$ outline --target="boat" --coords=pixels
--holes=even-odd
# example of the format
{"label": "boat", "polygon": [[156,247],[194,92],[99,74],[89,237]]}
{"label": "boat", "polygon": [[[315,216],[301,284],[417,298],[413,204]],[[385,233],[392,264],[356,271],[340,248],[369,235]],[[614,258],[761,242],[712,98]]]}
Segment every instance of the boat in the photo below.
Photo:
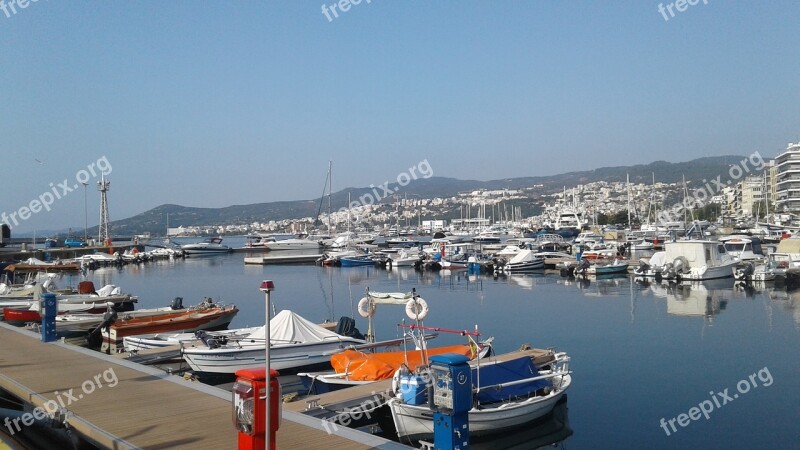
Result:
{"label": "boat", "polygon": [[726,236],[718,240],[723,243],[723,244],[727,253],[736,260],[741,261],[763,260],[764,258],[760,240],[756,237],[738,236]]}
{"label": "boat", "polygon": [[544,269],[545,259],[541,257],[531,250],[521,250],[503,266],[503,270],[507,272],[523,272]]}
{"label": "boat", "polygon": [[262,245],[269,250],[302,250],[306,249],[311,250],[318,250],[321,246],[318,241],[300,238],[291,238],[289,239],[277,240],[273,242],[267,242]]}
{"label": "boat", "polygon": [[126,336],[123,339],[123,345],[124,351],[129,352],[180,345],[197,340],[202,340],[207,343],[209,339],[219,342],[225,342],[230,339],[242,339],[261,329],[263,327],[249,327],[230,330],[210,331],[204,331],[202,330],[190,333],[161,333]]}
{"label": "boat", "polygon": [[[468,415],[470,437],[492,436],[505,433],[550,413],[572,383],[569,367],[569,358],[565,352],[554,354],[555,360],[543,367],[537,367],[532,358],[527,356],[509,360],[480,361],[472,367],[472,385],[474,404]],[[433,438],[433,414],[425,391],[408,393],[408,389],[402,389],[404,378],[400,378],[399,388],[394,388],[395,396],[387,402],[396,433],[401,442],[412,443]],[[424,379],[419,375],[407,375],[413,378],[420,378],[424,386]]]}
{"label": "boat", "polygon": [[654,244],[643,239],[641,241],[637,242],[630,243],[630,249],[636,251],[642,251],[653,250],[654,248]]}
{"label": "boat", "polygon": [[121,343],[124,337],[128,336],[153,333],[174,332],[188,332],[200,330],[225,330],[239,310],[233,305],[224,305],[213,302],[211,298],[206,298],[203,302],[185,309],[174,309],[161,314],[143,315],[133,312],[120,315],[101,331],[104,341],[114,344]]}
{"label": "boat", "polygon": [[370,266],[375,265],[375,261],[368,256],[343,256],[338,258],[338,263],[343,267]]}
{"label": "boat", "polygon": [[627,273],[629,265],[628,261],[618,258],[612,261],[611,263],[603,265],[599,264],[592,264],[585,272],[586,275],[593,275],[598,276],[602,275],[619,274]]}
{"label": "boat", "polygon": [[693,281],[732,277],[734,268],[738,262],[727,253],[722,243],[716,241],[702,240],[684,240],[665,243],[665,251],[655,253],[648,262],[641,261],[639,266],[633,270],[637,276],[653,277],[657,279],[678,280],[689,280]]}
{"label": "boat", "polygon": [[412,267],[416,265],[421,259],[422,255],[417,252],[413,253],[410,253],[403,249],[397,252],[396,256],[390,257],[392,261],[392,265],[395,267]]}
{"label": "boat", "polygon": [[[283,310],[270,320],[270,367],[279,370],[293,369],[320,364],[327,364],[332,353],[353,345],[364,344],[365,340],[338,334],[313,323],[289,310]],[[194,372],[232,374],[241,369],[264,366],[265,360],[266,327],[262,326],[256,331],[242,339],[230,339],[224,343],[193,343],[182,348],[182,356]]]}
{"label": "boat", "polygon": [[198,254],[206,254],[227,253],[233,250],[229,247],[222,244],[222,238],[218,237],[205,238],[201,243],[187,244],[182,246],[181,248],[185,254],[189,255]]}

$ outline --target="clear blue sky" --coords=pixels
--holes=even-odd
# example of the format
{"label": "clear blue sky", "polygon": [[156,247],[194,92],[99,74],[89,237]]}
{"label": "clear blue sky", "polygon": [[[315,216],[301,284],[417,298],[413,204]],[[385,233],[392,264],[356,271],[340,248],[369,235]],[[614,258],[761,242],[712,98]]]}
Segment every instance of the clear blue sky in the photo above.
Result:
{"label": "clear blue sky", "polygon": [[[655,1],[450,1],[420,2],[365,0],[329,23],[319,1],[227,2],[75,2],[40,0],[8,17],[0,10],[0,178],[3,188],[0,212],[14,212],[67,177],[73,186],[76,172],[104,156],[111,165],[111,220],[125,218],[165,203],[214,207],[268,201],[313,198],[321,193],[329,159],[334,163],[334,189],[382,183],[427,158],[436,176],[489,179],[549,174],[658,160],[683,161],[706,155],[761,153],[771,157],[800,139],[800,44],[797,27],[800,3],[793,1],[699,3],[665,21]],[[82,187],[22,223],[15,231],[84,226]],[[99,195],[90,185],[90,226],[97,223]]]}

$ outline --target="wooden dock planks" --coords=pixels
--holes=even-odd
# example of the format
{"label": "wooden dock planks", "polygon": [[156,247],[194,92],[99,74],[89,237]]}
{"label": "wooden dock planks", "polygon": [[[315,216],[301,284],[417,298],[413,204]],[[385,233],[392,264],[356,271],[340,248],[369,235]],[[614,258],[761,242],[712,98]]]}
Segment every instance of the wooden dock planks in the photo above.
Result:
{"label": "wooden dock planks", "polygon": [[[68,421],[75,430],[107,448],[123,449],[128,448],[164,449],[171,448],[214,449],[236,449],[237,435],[232,424],[232,407],[229,393],[216,388],[186,381],[155,370],[62,343],[42,344],[34,334],[11,329],[3,324],[0,329],[0,387],[36,406],[42,406],[49,400],[61,401],[73,415]],[[287,420],[293,413],[286,411],[278,435],[278,447],[282,449],[341,449],[402,448],[398,445],[352,430],[343,430],[342,435],[328,434],[311,419]]]}

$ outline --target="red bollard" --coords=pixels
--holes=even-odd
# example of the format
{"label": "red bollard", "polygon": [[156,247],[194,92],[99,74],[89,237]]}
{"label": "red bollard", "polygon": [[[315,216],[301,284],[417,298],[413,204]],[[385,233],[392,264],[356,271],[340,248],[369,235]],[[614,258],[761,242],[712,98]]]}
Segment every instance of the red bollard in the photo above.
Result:
{"label": "red bollard", "polygon": [[[233,414],[234,425],[238,432],[238,450],[259,450],[265,448],[265,431],[266,413],[265,409],[266,387],[266,368],[255,369],[243,369],[236,372],[237,379],[233,386],[232,392],[234,409]],[[270,370],[270,441],[269,450],[276,450],[276,435],[282,419],[281,402],[281,389],[277,379],[278,371]]]}

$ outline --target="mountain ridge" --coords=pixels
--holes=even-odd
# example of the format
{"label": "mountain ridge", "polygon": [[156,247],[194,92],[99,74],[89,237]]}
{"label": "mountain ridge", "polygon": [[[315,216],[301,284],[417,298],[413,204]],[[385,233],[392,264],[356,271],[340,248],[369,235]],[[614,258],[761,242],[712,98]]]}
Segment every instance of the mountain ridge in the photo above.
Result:
{"label": "mountain ridge", "polygon": [[[393,182],[389,187],[393,192],[391,197],[383,196],[376,199],[382,203],[388,198],[401,198],[408,196],[423,198],[449,198],[463,192],[479,190],[523,189],[536,186],[538,195],[552,194],[566,188],[597,181],[622,182],[629,176],[632,183],[651,184],[654,173],[657,182],[672,183],[681,182],[684,176],[688,182],[698,182],[721,175],[726,180],[731,165],[740,164],[745,157],[730,155],[698,158],[690,161],[673,163],[662,160],[630,166],[611,166],[552,175],[521,177],[483,181],[441,177],[419,178],[402,187]],[[166,231],[168,214],[170,227],[185,226],[207,226],[225,224],[241,224],[315,217],[320,209],[321,198],[312,199],[280,201],[228,206],[219,208],[193,207],[171,204],[163,204],[137,215],[110,223],[110,232],[114,235],[131,235],[146,232],[158,235]],[[352,200],[385,194],[377,187],[346,187],[330,195],[333,211],[348,207],[348,194]],[[326,212],[327,194],[321,211]],[[93,227],[94,233],[90,230],[89,235],[96,234],[97,227]]]}

